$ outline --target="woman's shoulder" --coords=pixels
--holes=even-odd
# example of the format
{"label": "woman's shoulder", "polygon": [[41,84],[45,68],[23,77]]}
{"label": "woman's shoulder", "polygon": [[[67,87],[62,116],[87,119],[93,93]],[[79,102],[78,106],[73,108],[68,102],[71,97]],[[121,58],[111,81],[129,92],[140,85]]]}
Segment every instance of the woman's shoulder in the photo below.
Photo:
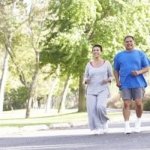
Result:
{"label": "woman's shoulder", "polygon": [[111,64],[109,60],[105,60],[105,63],[109,65]]}
{"label": "woman's shoulder", "polygon": [[92,61],[89,61],[88,63],[87,61],[86,68],[90,67]]}

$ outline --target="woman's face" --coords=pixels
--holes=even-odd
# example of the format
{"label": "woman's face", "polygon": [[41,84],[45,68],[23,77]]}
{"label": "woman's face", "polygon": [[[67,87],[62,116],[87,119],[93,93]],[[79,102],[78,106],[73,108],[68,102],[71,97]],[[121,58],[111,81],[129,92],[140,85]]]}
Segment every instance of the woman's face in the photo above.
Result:
{"label": "woman's face", "polygon": [[101,51],[99,47],[94,47],[92,50],[93,57],[96,58],[97,58],[101,56]]}

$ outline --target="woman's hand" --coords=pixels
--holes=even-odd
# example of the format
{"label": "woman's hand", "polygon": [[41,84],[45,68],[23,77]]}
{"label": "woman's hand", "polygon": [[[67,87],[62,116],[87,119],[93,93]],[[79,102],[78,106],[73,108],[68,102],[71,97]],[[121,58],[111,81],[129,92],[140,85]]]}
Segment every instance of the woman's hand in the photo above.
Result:
{"label": "woman's hand", "polygon": [[90,82],[90,78],[85,78],[84,81],[85,84],[89,84]]}

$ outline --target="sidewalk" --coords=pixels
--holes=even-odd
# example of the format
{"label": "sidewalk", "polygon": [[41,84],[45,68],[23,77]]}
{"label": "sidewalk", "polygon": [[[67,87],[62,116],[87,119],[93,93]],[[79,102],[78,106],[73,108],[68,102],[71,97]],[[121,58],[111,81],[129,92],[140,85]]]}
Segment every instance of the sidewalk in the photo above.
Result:
{"label": "sidewalk", "polygon": [[[80,131],[81,129],[84,134],[87,133],[88,133],[88,123],[86,122],[66,122],[67,123],[51,124],[50,126],[48,125],[36,125],[32,126],[16,127],[1,127],[0,130],[0,137],[17,136],[31,135],[33,136],[43,134],[41,135],[46,135],[46,133],[58,132],[60,134],[61,134],[68,131],[75,130],[76,130],[76,134],[80,134],[81,134],[81,131],[78,133],[77,132],[79,128]],[[123,132],[124,127],[124,123],[122,115],[120,115],[115,118],[110,118],[109,127],[109,133],[114,133]],[[143,112],[142,123],[142,131],[150,132],[150,112]],[[132,111],[131,114],[130,120],[130,124],[132,128],[134,127],[134,123],[136,119],[136,116],[134,111]],[[117,111],[119,111],[118,109]]]}

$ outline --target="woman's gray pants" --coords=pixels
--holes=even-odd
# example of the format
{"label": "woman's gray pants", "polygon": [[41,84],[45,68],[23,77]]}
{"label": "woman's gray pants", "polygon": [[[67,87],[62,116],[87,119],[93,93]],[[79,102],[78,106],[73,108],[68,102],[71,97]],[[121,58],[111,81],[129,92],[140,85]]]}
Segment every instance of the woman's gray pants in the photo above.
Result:
{"label": "woman's gray pants", "polygon": [[92,131],[93,130],[100,128],[104,128],[103,127],[109,119],[107,116],[106,108],[108,96],[109,94],[108,90],[106,90],[108,89],[104,90],[100,92],[96,95],[88,94],[86,96],[86,100],[87,110],[89,123],[89,127]]}

